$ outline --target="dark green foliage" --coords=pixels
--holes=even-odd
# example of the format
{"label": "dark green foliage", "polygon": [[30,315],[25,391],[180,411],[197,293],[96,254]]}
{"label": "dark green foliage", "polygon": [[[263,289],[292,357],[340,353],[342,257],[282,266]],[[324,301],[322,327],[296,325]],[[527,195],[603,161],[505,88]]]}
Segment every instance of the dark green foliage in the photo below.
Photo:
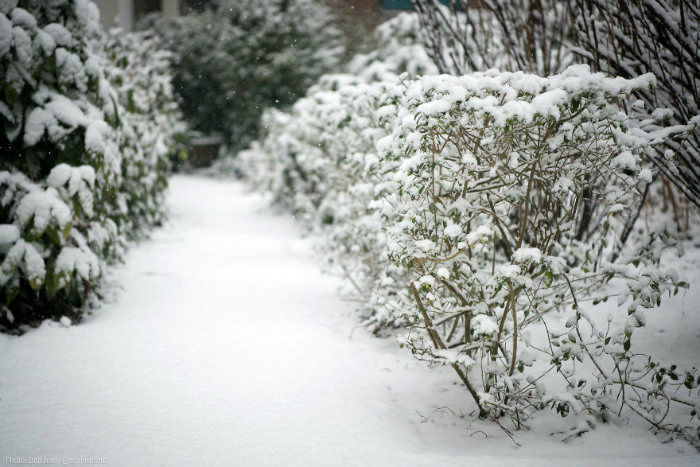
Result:
{"label": "dark green foliage", "polygon": [[38,323],[43,319],[67,316],[76,321],[98,282],[105,264],[120,259],[127,241],[162,221],[164,192],[167,186],[168,152],[179,125],[173,102],[167,64],[147,37],[106,41],[99,27],[99,12],[94,4],[86,0],[54,0],[50,2],[25,0],[0,2],[0,224],[0,330]]}
{"label": "dark green foliage", "polygon": [[173,52],[174,84],[175,92],[180,96],[183,113],[191,127],[206,134],[219,133],[233,149],[242,148],[258,136],[259,118],[264,108],[288,106],[306,93],[306,89],[321,75],[338,65],[342,52],[339,32],[329,25],[331,18],[325,7],[311,0],[271,1],[236,0],[222,2],[218,8],[166,21],[151,18],[143,25],[155,28],[162,39],[163,46]]}

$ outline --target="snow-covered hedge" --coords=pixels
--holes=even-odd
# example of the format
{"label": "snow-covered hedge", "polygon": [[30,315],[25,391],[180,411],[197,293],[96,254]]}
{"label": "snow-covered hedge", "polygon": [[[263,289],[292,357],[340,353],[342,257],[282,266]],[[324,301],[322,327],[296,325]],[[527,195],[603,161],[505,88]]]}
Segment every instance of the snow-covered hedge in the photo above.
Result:
{"label": "snow-covered hedge", "polygon": [[[652,356],[635,353],[632,336],[636,327],[645,326],[644,310],[656,308],[665,293],[674,293],[685,285],[674,272],[659,267],[661,252],[674,243],[668,232],[653,233],[640,248],[621,249],[616,242],[628,216],[635,212],[644,186],[651,181],[651,172],[641,166],[641,156],[655,141],[692,128],[678,127],[648,134],[620,107],[634,89],[650,87],[655,81],[651,74],[628,80],[591,73],[587,66],[576,66],[548,78],[520,73],[485,72],[460,77],[432,76],[407,85],[403,92],[409,113],[381,145],[384,158],[401,163],[392,177],[400,201],[394,205],[399,221],[388,226],[390,258],[407,269],[414,306],[403,310],[410,333],[401,340],[419,359],[452,366],[475,400],[482,416],[509,416],[519,428],[533,411],[549,405],[564,416],[570,411],[609,418],[626,410],[642,414],[656,426],[681,431],[691,438],[698,425],[697,414],[690,415],[690,426],[664,426],[665,402],[675,399],[693,411],[697,385],[695,370],[674,369],[675,379],[656,379],[658,364]],[[594,304],[614,296],[618,304],[608,318],[597,316]],[[564,389],[546,384],[549,374],[560,374]],[[691,398],[677,392],[684,386],[691,391]]]}
{"label": "snow-covered hedge", "polygon": [[65,315],[76,317],[100,275],[103,261],[119,258],[129,237],[160,221],[162,217],[161,194],[166,186],[167,148],[173,134],[165,122],[153,123],[148,115],[155,101],[149,100],[139,103],[145,111],[125,108],[123,98],[110,83],[148,90],[156,81],[139,84],[115,68],[127,69],[140,52],[121,53],[121,58],[112,63],[105,57],[97,7],[88,0],[57,0],[45,2],[7,0],[0,3],[0,108],[2,159],[0,163],[0,285],[3,306],[0,316],[4,327]]}
{"label": "snow-covered hedge", "polygon": [[[431,76],[416,79],[386,75],[384,81],[367,83],[365,78],[345,75],[327,76],[288,112],[266,114],[267,138],[240,157],[254,182],[302,220],[317,237],[329,261],[354,290],[362,318],[374,326],[403,323],[410,332],[400,340],[420,360],[452,366],[473,397],[481,415],[496,418],[508,415],[519,428],[534,411],[550,406],[562,415],[577,412],[608,419],[627,411],[641,415],[657,427],[692,437],[697,425],[697,374],[634,352],[633,329],[645,324],[644,309],[657,307],[664,293],[673,293],[686,285],[675,273],[660,268],[660,254],[675,243],[669,232],[655,232],[641,243],[623,249],[616,240],[629,215],[633,215],[652,173],[641,165],[641,155],[655,142],[693,128],[681,126],[645,133],[649,122],[639,122],[623,110],[632,90],[653,85],[653,75],[625,81],[592,72],[582,65],[550,77],[492,71],[459,77]],[[689,409],[690,421],[682,425],[665,417],[665,402]],[[594,304],[613,298],[618,303],[609,316],[601,318]]]}
{"label": "snow-covered hedge", "polygon": [[342,53],[339,31],[330,24],[331,17],[328,8],[313,0],[293,0],[282,2],[275,0],[226,0],[209,10],[168,20],[154,22],[163,46],[174,53],[173,62],[175,89],[181,98],[183,113],[192,128],[207,133],[220,133],[232,148],[241,149],[258,137],[259,119],[263,110],[269,107],[285,107],[296,101],[323,74],[333,70],[339,63]]}
{"label": "snow-covered hedge", "polygon": [[143,229],[160,223],[163,219],[164,190],[167,186],[167,178],[171,160],[179,156],[174,152],[184,150],[183,140],[187,127],[183,120],[173,89],[170,65],[171,54],[159,48],[154,31],[125,33],[115,28],[102,38],[102,54],[109,60],[104,73],[115,91],[129,130],[123,132],[123,172],[127,175],[123,179],[121,190],[129,197],[129,208],[135,214],[125,232],[141,233]]}
{"label": "snow-covered hedge", "polygon": [[412,76],[437,74],[437,68],[421,43],[421,33],[419,20],[417,14],[404,12],[388,20],[377,27],[374,34],[377,46],[370,52],[356,55],[347,65],[347,73],[369,81],[391,80],[394,76],[405,72]]}

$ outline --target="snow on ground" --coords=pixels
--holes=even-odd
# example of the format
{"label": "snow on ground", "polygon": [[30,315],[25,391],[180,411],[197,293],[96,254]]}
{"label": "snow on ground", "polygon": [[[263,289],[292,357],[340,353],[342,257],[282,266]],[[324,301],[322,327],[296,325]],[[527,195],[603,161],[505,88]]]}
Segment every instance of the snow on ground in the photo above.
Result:
{"label": "snow on ground", "polygon": [[[539,430],[514,433],[519,448],[496,425],[461,416],[473,406],[448,369],[426,369],[389,339],[375,339],[357,326],[348,306],[337,295],[338,280],[320,274],[309,241],[301,238],[290,219],[271,214],[260,198],[246,193],[241,184],[192,176],[177,176],[172,179],[170,223],[131,251],[124,266],[116,268],[110,279],[120,290],[81,324],[69,328],[50,321],[20,337],[0,335],[0,460],[10,457],[106,457],[110,465],[633,465],[698,465],[700,456],[684,442],[661,444],[643,425],[605,426],[565,444],[548,433],[567,428],[570,420],[545,414],[537,423]],[[676,326],[665,331],[681,340],[698,343],[698,326]],[[676,310],[696,309],[700,294],[693,290],[669,303]],[[691,350],[688,358],[697,359],[698,353]]]}

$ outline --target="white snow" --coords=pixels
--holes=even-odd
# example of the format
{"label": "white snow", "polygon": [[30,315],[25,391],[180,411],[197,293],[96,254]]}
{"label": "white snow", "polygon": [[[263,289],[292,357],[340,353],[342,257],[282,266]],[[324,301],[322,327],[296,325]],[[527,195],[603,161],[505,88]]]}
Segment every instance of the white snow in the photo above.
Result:
{"label": "white snow", "polygon": [[428,239],[424,239],[424,240],[417,241],[415,242],[417,247],[421,250],[425,252],[432,252],[435,248],[435,243]]}
{"label": "white snow", "polygon": [[558,119],[559,117],[559,113],[558,106],[562,105],[566,102],[567,98],[566,92],[562,89],[554,89],[540,94],[533,98],[531,104],[535,112],[545,115],[551,115]]}
{"label": "white snow", "polygon": [[52,36],[42,29],[38,29],[35,41],[38,42],[43,51],[45,55],[50,55],[54,51],[56,47],[56,43]]}
{"label": "white snow", "polygon": [[25,126],[24,141],[27,146],[31,146],[37,143],[44,134],[46,128],[57,125],[57,121],[53,115],[40,107],[35,107],[29,114],[26,120]]}
{"label": "white snow", "polygon": [[12,30],[13,39],[16,56],[19,61],[20,66],[26,66],[32,61],[32,42],[30,37],[24,29],[16,25]]}
{"label": "white snow", "polygon": [[[86,248],[67,247],[63,247],[56,259],[55,266],[56,273],[70,273],[76,270],[79,277],[87,281],[91,280],[99,274],[99,263],[97,258],[93,252]],[[58,286],[61,287],[65,285],[63,277]]]}
{"label": "white snow", "polygon": [[71,176],[72,168],[68,164],[62,163],[57,165],[52,169],[47,178],[47,183],[52,187],[57,188],[64,185],[68,181]]}
{"label": "white snow", "polygon": [[46,270],[44,260],[34,245],[22,239],[18,239],[7,252],[5,258],[0,267],[0,285],[4,285],[10,277],[7,274],[14,268],[20,265],[25,269],[27,278],[32,284],[42,283],[46,274]]}
{"label": "white snow", "polygon": [[44,31],[48,33],[54,40],[57,45],[64,47],[69,47],[72,43],[72,37],[70,33],[63,25],[56,23],[51,23],[44,27]]}
{"label": "white snow", "polygon": [[106,150],[105,136],[109,135],[110,127],[102,120],[95,120],[87,126],[85,138],[85,146],[88,151],[100,154],[104,154]]}
{"label": "white snow", "polygon": [[620,169],[629,170],[634,170],[637,165],[637,160],[635,156],[629,151],[624,151],[612,160],[612,165]]}
{"label": "white snow", "polygon": [[492,229],[487,225],[480,225],[473,231],[469,233],[466,237],[469,244],[473,246],[481,242],[488,242],[493,233]]}
{"label": "white snow", "polygon": [[488,335],[495,334],[498,330],[498,326],[494,320],[490,317],[483,314],[479,314],[474,317],[472,323],[474,335],[479,335],[484,334]]}
{"label": "white snow", "polygon": [[18,0],[0,0],[0,13],[8,14],[17,6]]}
{"label": "white snow", "polygon": [[53,100],[45,104],[44,108],[55,116],[57,120],[71,127],[74,127],[86,124],[86,117],[77,105],[69,99],[59,94],[55,94],[51,96]]}
{"label": "white snow", "polygon": [[443,267],[440,268],[439,267],[436,273],[437,277],[443,279],[449,279],[450,275],[450,273],[448,269]]}
{"label": "white snow", "polygon": [[24,246],[25,249],[24,254],[24,263],[26,270],[28,279],[33,282],[36,281],[43,281],[46,274],[46,269],[44,261],[37,249],[30,243],[25,243]]}
{"label": "white snow", "polygon": [[0,57],[4,57],[11,50],[12,44],[12,25],[10,21],[4,14],[0,13]]}
{"label": "white snow", "polygon": [[458,236],[462,233],[462,229],[461,226],[454,224],[450,224],[452,225],[448,225],[445,229],[445,233],[448,237],[453,238],[457,237]]}
{"label": "white snow", "polygon": [[0,245],[14,244],[19,238],[19,229],[15,225],[9,224],[0,224]]}
{"label": "white snow", "polygon": [[458,349],[442,349],[438,350],[434,350],[435,354],[445,359],[446,362],[451,363],[460,363],[466,366],[473,365],[477,363],[470,357],[464,353],[460,353]]}
{"label": "white snow", "polygon": [[429,102],[422,104],[417,107],[416,112],[425,114],[429,116],[433,116],[441,114],[448,111],[451,107],[451,103],[445,99],[437,99],[437,100]]}
{"label": "white snow", "polygon": [[540,263],[542,259],[542,252],[538,248],[528,247],[521,247],[513,253],[513,260],[517,263],[523,263],[527,262]]}
{"label": "white snow", "polygon": [[36,18],[26,10],[22,8],[16,8],[11,12],[10,17],[13,24],[17,26],[22,26],[28,29],[35,29],[37,25]]}
{"label": "white snow", "polygon": [[[247,195],[238,183],[182,176],[172,179],[171,222],[131,252],[109,281],[117,292],[108,294],[107,303],[77,326],[48,322],[20,337],[0,335],[0,456],[106,457],[109,465],[149,466],[156,465],[358,465],[407,466],[587,465],[607,466],[697,465],[698,455],[684,443],[662,443],[641,424],[606,425],[564,444],[555,433],[569,428],[573,421],[545,412],[533,430],[513,433],[518,446],[494,423],[474,419],[469,399],[449,367],[426,368],[392,340],[370,337],[349,314],[351,307],[336,295],[340,280],[320,274],[309,241],[300,238],[291,220],[270,214],[259,197]],[[697,342],[697,326],[666,330],[685,342]],[[690,309],[700,298],[696,292],[668,301],[677,308]],[[484,318],[483,327],[495,327]]]}
{"label": "white snow", "polygon": [[31,192],[25,195],[20,202],[17,208],[17,217],[23,226],[27,224],[30,220],[33,220],[33,229],[38,234],[42,233],[50,223],[52,219],[56,220],[57,225],[61,228],[65,227],[71,220],[71,213],[69,209],[58,196],[53,187],[44,191],[40,190]]}
{"label": "white snow", "polygon": [[646,168],[642,168],[640,171],[639,176],[638,174],[639,179],[647,183],[651,183],[653,179],[653,175],[650,169]]}

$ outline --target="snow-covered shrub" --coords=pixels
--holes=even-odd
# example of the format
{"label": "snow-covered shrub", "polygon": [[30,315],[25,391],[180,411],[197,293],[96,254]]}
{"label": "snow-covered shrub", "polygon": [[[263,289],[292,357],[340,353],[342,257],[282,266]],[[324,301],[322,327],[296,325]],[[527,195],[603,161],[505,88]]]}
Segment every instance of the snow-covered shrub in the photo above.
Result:
{"label": "snow-covered shrub", "polygon": [[163,21],[158,21],[153,25],[159,32],[163,46],[173,52],[174,86],[181,99],[183,114],[192,128],[207,133],[220,133],[234,150],[244,147],[258,136],[260,114],[267,107],[285,107],[297,100],[321,75],[334,69],[339,63],[342,53],[338,29],[329,25],[331,18],[328,8],[312,0],[293,0],[282,2],[275,0],[229,0],[221,2],[211,10]]}
{"label": "snow-covered shrub", "polygon": [[375,31],[376,45],[375,49],[367,53],[357,55],[347,64],[347,73],[371,81],[391,80],[396,76],[405,72],[414,77],[424,75],[437,74],[438,70],[421,43],[419,18],[415,13],[403,12],[378,26]]}
{"label": "snow-covered shrub", "polygon": [[111,73],[110,65],[101,53],[98,9],[92,2],[85,0],[56,0],[45,2],[26,1],[0,1],[0,120],[2,124],[0,139],[3,155],[0,165],[0,285],[3,303],[0,317],[4,327],[64,314],[75,316],[99,277],[103,260],[119,258],[127,237],[161,219],[160,197],[165,187],[162,160],[135,114],[126,111],[106,76]]}
{"label": "snow-covered shrub", "polygon": [[314,201],[301,199],[311,196],[324,196],[318,188],[311,171],[317,171],[316,177],[326,177],[326,172],[313,167],[314,161],[322,159],[323,154],[319,146],[322,140],[331,140],[340,147],[335,148],[339,153],[332,157],[349,157],[343,145],[373,147],[374,142],[355,134],[346,140],[343,136],[330,136],[338,132],[338,124],[330,125],[326,114],[334,110],[345,115],[342,125],[351,125],[353,129],[369,130],[373,127],[365,120],[361,120],[367,127],[353,123],[354,112],[358,111],[356,103],[346,98],[343,94],[362,95],[358,87],[371,94],[376,99],[376,92],[370,92],[371,87],[361,85],[376,82],[395,83],[403,72],[412,77],[436,73],[437,70],[421,45],[418,36],[418,17],[411,13],[402,13],[380,25],[376,30],[377,48],[367,54],[358,54],[347,66],[346,74],[329,74],[321,76],[315,85],[309,89],[307,97],[298,100],[288,112],[271,109],[264,112],[261,122],[263,132],[259,141],[253,142],[253,150],[241,152],[241,159],[236,168],[265,191],[272,193],[276,201],[284,203],[298,214],[305,210],[311,212]]}
{"label": "snow-covered shrub", "polygon": [[[645,133],[620,105],[632,90],[653,85],[652,74],[629,80],[589,72],[588,66],[576,66],[550,77],[492,71],[457,77],[442,75],[407,83],[402,92],[409,112],[382,145],[381,160],[400,165],[389,177],[400,196],[391,198],[397,221],[388,224],[390,259],[407,269],[414,306],[401,310],[410,332],[401,340],[420,360],[452,366],[474,399],[482,416],[509,416],[519,428],[533,411],[550,406],[560,413],[581,412],[606,419],[627,411],[638,413],[660,429],[678,430],[692,437],[697,425],[697,374],[670,366],[659,376],[659,364],[650,356],[636,353],[632,339],[635,328],[645,324],[644,310],[656,307],[665,293],[673,293],[685,285],[674,272],[659,268],[660,253],[674,241],[666,231],[653,234],[641,248],[621,250],[616,240],[629,212],[636,208],[642,187],[650,181],[650,172],[640,166],[641,155],[651,144],[675,132],[692,131],[691,127],[675,127],[655,133]],[[664,425],[666,402],[686,404],[693,428]],[[615,297],[617,304],[608,318],[600,316],[593,304]],[[553,373],[563,377],[561,385],[550,384]]]}
{"label": "snow-covered shrub", "polygon": [[[642,99],[649,115],[667,107],[666,121],[670,124],[687,124],[698,118],[700,105],[700,78],[695,66],[700,61],[700,48],[696,47],[700,24],[700,9],[690,0],[484,0],[475,5],[467,0],[448,0],[451,9],[461,11],[464,15],[446,15],[447,9],[434,0],[413,0],[421,21],[423,39],[426,47],[441,73],[462,74],[469,71],[491,68],[514,71],[519,70],[545,75],[559,72],[572,63],[583,62],[611,75],[629,78],[650,72],[654,73],[658,81],[653,88],[636,92],[629,103]],[[695,207],[700,206],[700,172],[694,169],[700,162],[700,129],[679,139],[670,138],[654,152],[647,152],[646,160],[655,178],[660,175],[665,186],[661,197],[653,195],[658,191],[655,186],[644,193],[652,195],[648,205],[671,204],[678,224],[689,211],[677,202],[670,183]],[[490,57],[482,52],[489,50],[491,32],[495,33],[503,47],[501,52]],[[626,241],[638,216],[638,212],[631,215],[622,238]],[[484,17],[496,19],[497,25],[495,29]],[[475,58],[484,65],[480,68],[474,66]],[[494,57],[502,59],[500,64],[493,62]]]}
{"label": "snow-covered shrub", "polygon": [[170,66],[170,53],[159,48],[153,31],[127,33],[115,28],[103,37],[103,54],[108,61],[105,71],[106,77],[114,88],[129,124],[123,134],[124,142],[122,149],[124,163],[122,169],[128,176],[124,178],[122,188],[127,193],[130,210],[135,214],[128,231],[142,231],[144,227],[160,223],[164,214],[162,209],[170,160],[179,156],[173,152],[185,150],[183,140],[187,127],[183,120],[173,90]]}
{"label": "snow-covered shrub", "polygon": [[[419,42],[418,17],[411,13],[402,13],[380,25],[376,30],[377,48],[371,52],[357,55],[347,66],[347,74],[330,74],[322,76],[308,92],[307,97],[300,99],[287,112],[270,109],[263,114],[261,125],[264,130],[259,141],[255,142],[251,150],[241,152],[237,169],[264,191],[273,194],[275,201],[282,204],[299,216],[311,216],[314,220],[306,220],[313,224],[318,216],[317,209],[328,190],[337,190],[337,184],[329,182],[333,177],[346,175],[338,171],[339,164],[325,164],[328,159],[349,160],[355,152],[373,152],[379,126],[386,127],[387,115],[371,115],[380,107],[378,90],[398,82],[400,73],[412,77],[438,72]],[[378,85],[366,85],[375,81]]]}

